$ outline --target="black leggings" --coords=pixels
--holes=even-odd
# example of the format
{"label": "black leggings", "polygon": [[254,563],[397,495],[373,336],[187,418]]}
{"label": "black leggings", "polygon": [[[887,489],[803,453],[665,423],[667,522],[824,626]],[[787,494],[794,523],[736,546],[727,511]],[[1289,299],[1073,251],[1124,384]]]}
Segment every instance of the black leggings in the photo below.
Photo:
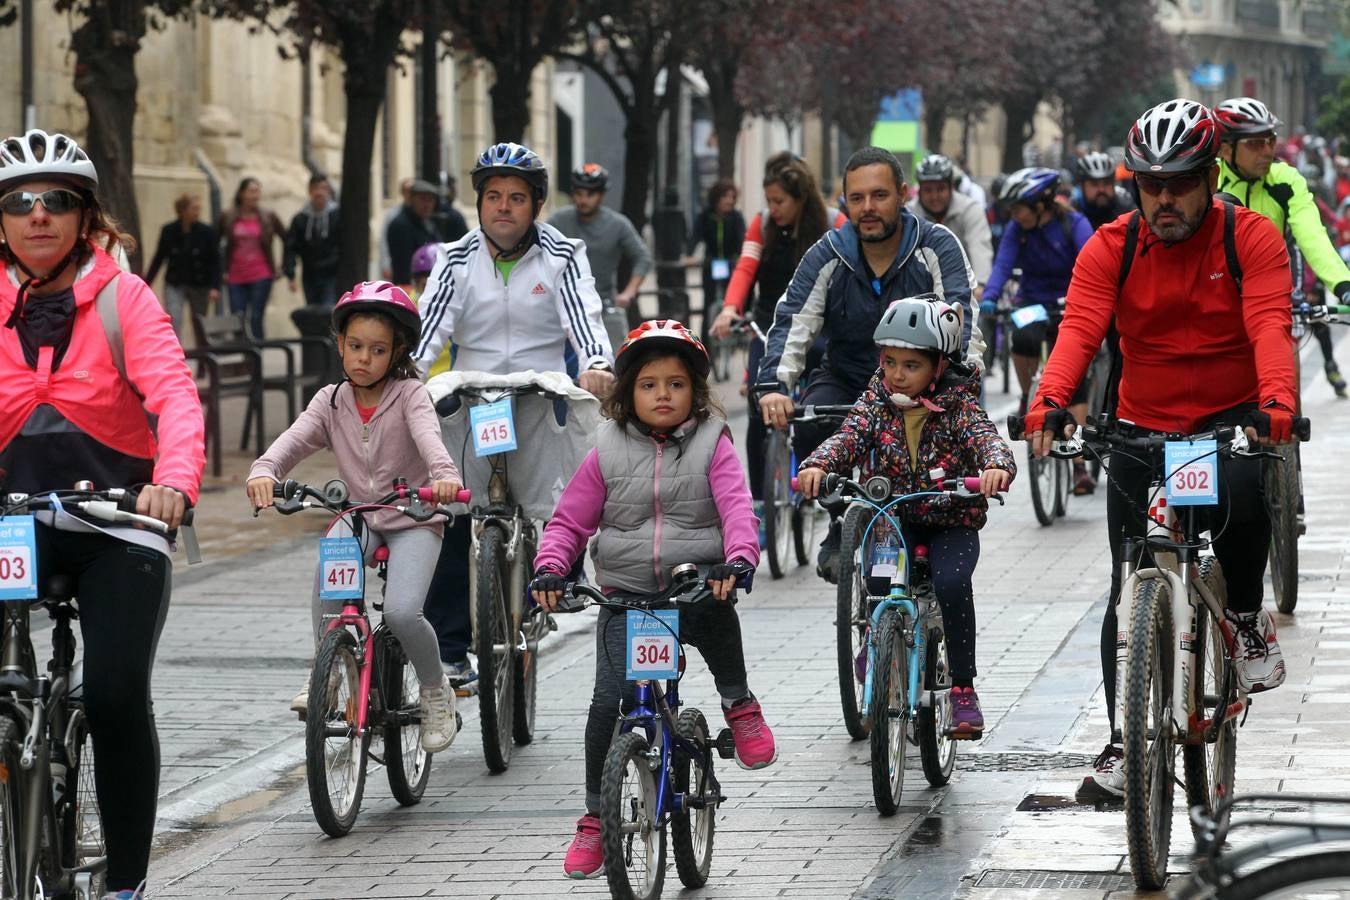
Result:
{"label": "black leggings", "polygon": [[903,528],[906,543],[912,557],[914,547],[922,544],[928,547],[934,594],[941,609],[950,675],[955,686],[970,687],[977,673],[976,660],[976,620],[973,595],[972,578],[979,557],[980,547],[978,532],[970,527],[938,527],[904,524]]}
{"label": "black leggings", "polygon": [[[597,624],[595,684],[585,731],[586,807],[590,814],[600,813],[600,789],[605,757],[611,744],[621,713],[626,713],[635,707],[634,684],[625,680],[626,627],[624,614],[600,609]],[[694,610],[680,610],[680,640],[698,649],[713,676],[719,696],[727,705],[749,695],[739,619],[734,606],[720,602]],[[709,722],[710,730],[717,727]]]}
{"label": "black leggings", "polygon": [[[1201,525],[1217,535],[1212,548],[1225,576],[1228,607],[1236,612],[1255,612],[1261,606],[1271,529],[1263,482],[1263,467],[1260,459],[1222,459],[1219,463],[1219,505],[1205,508]],[[1121,588],[1122,542],[1127,535],[1138,537],[1145,535],[1144,511],[1148,506],[1148,494],[1153,468],[1118,452],[1108,458],[1109,477],[1107,503],[1108,535],[1112,556],[1110,596],[1102,626],[1100,650],[1108,713],[1114,731],[1116,676],[1117,605]],[[1249,403],[1220,414],[1199,429],[1203,431],[1219,424],[1237,424],[1256,406]]]}
{"label": "black leggings", "polygon": [[154,830],[161,757],[151,701],[151,672],[157,645],[169,604],[172,565],[164,554],[103,535],[61,531],[42,526],[37,529],[39,572],[43,585],[52,574],[65,574],[74,580],[83,650],[83,698],[95,754],[95,783],[107,848],[107,889],[112,892],[135,888],[146,878]]}

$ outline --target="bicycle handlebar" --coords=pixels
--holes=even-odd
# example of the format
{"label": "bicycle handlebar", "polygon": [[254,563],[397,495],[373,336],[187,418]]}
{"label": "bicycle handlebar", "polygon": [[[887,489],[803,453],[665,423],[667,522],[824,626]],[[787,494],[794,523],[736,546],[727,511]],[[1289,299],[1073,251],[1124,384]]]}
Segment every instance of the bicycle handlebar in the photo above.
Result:
{"label": "bicycle handlebar", "polygon": [[[173,536],[167,522],[135,512],[139,489],[115,488],[104,490],[78,488],[63,491],[47,491],[31,494],[12,493],[5,496],[4,514],[8,515],[21,510],[47,509],[52,510],[68,506],[97,519],[114,524],[137,524],[166,536]],[[185,508],[181,526],[192,527],[194,508],[190,505]]]}
{"label": "bicycle handlebar", "polygon": [[[835,473],[827,473],[821,485],[824,495],[834,495],[840,499],[850,496],[862,496],[876,503],[882,503],[894,497],[890,480],[884,476],[876,475],[870,477],[864,484]],[[919,493],[940,493],[952,498],[969,499],[984,497],[981,487],[981,479],[976,476],[947,477],[942,473],[935,480],[935,488]],[[991,496],[1001,504],[1005,504],[1004,491]],[[798,489],[797,478],[793,476],[792,485],[794,491]],[[834,498],[822,496],[822,504]],[[942,470],[933,470],[936,474]]]}
{"label": "bicycle handlebar", "polygon": [[[440,507],[423,505],[435,502],[434,488],[426,486],[411,489],[403,479],[397,479],[393,490],[382,498],[366,502],[353,502],[348,499],[347,485],[339,479],[330,480],[321,491],[290,478],[273,487],[273,497],[282,501],[273,506],[282,515],[291,515],[303,509],[320,507],[339,514],[358,508],[376,506],[395,509],[415,521],[425,522],[439,514],[450,518],[451,513]],[[454,502],[467,504],[472,498],[471,490],[462,488],[456,494]],[[398,500],[411,500],[411,506],[397,506]],[[254,508],[254,517],[258,515],[260,508]]]}
{"label": "bicycle handlebar", "polygon": [[[1220,456],[1279,457],[1268,450],[1251,450],[1243,426],[1221,425],[1209,431],[1190,435],[1154,432],[1134,433],[1134,424],[1124,420],[1091,417],[1071,438],[1058,440],[1050,452],[1051,456],[1062,459],[1073,459],[1083,455],[1085,447],[1099,451],[1122,450],[1154,455],[1161,453],[1167,443],[1213,440],[1220,445]],[[1010,440],[1026,440],[1024,417],[1011,415],[1007,419]],[[1305,417],[1294,417],[1292,428],[1293,436],[1300,441],[1310,440],[1310,420]]]}
{"label": "bicycle handlebar", "polygon": [[[659,594],[646,597],[630,597],[620,600],[609,596],[591,585],[572,581],[564,582],[563,597],[555,612],[564,613],[579,612],[591,606],[598,606],[614,610],[651,610],[672,607],[697,608],[715,600],[705,576],[711,567],[685,563],[672,568],[672,584]],[[736,587],[747,587],[752,578],[754,571],[748,571],[737,578]],[[534,606],[528,616],[532,618],[543,612],[543,606]],[[738,601],[734,590],[725,601],[734,604]]]}

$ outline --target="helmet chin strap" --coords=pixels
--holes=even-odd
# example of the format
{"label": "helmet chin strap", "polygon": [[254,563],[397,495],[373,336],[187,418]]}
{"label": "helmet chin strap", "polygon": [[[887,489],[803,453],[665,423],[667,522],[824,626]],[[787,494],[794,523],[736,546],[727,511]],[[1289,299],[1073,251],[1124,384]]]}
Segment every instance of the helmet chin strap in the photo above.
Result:
{"label": "helmet chin strap", "polygon": [[[18,255],[11,251],[11,255],[17,268],[29,277],[19,286],[14,307],[3,327],[13,329],[23,316],[27,296],[34,289],[39,289],[59,279],[76,258],[86,238],[84,234],[84,209],[80,214],[79,238],[58,264],[44,276],[39,276],[19,259]],[[0,233],[3,233],[3,226],[0,226]]]}

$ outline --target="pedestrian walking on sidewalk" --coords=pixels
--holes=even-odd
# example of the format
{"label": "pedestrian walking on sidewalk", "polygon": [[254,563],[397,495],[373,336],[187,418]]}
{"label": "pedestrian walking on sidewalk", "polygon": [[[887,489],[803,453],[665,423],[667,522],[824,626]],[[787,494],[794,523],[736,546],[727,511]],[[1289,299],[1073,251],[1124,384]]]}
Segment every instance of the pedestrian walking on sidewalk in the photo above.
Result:
{"label": "pedestrian walking on sidewalk", "polygon": [[[710,361],[704,346],[679,321],[646,321],[632,332],[616,357],[617,384],[605,403],[605,416],[592,449],[568,484],[541,538],[531,590],[545,609],[556,609],[568,573],[593,534],[599,533],[593,556],[598,586],[606,592],[652,595],[664,588],[662,566],[689,563],[712,566],[707,579],[717,601],[726,601],[739,577],[752,572],[759,561],[758,523],[752,511],[749,492],[720,408],[708,393]],[[602,608],[597,623],[596,680],[585,733],[586,808],[563,864],[568,878],[588,878],[599,874],[603,865],[599,822],[601,773],[621,709],[630,709],[635,701],[620,661],[626,658],[623,617]],[[745,769],[764,769],[778,757],[774,737],[748,684],[738,613],[731,603],[721,603],[680,613],[680,638],[698,648],[713,673],[726,721],[734,732],[737,762]]]}
{"label": "pedestrian walking on sidewalk", "polygon": [[185,193],[176,198],[174,206],[177,218],[163,226],[155,254],[146,276],[146,284],[153,284],[161,266],[166,266],[165,275],[164,306],[170,315],[175,331],[181,333],[181,320],[186,306],[194,316],[206,316],[218,301],[221,272],[218,235],[214,228],[201,221],[201,200],[197,195]]}
{"label": "pedestrian walking on sidewalk", "polygon": [[337,275],[340,252],[338,232],[339,208],[333,198],[331,185],[326,175],[316,174],[309,179],[308,190],[310,202],[295,215],[286,236],[284,246],[283,268],[292,292],[296,290],[296,262],[301,263],[301,281],[307,305],[333,306],[337,298]]}
{"label": "pedestrian walking on sidewalk", "polygon": [[222,215],[218,229],[224,243],[224,264],[232,312],[244,315],[252,337],[261,340],[264,335],[264,312],[270,296],[273,282],[280,273],[274,257],[273,243],[284,236],[284,228],[275,213],[261,206],[261,188],[257,178],[247,177],[240,182],[231,208]]}
{"label": "pedestrian walking on sidewalk", "polygon": [[[452,503],[461,485],[460,474],[441,441],[439,420],[409,355],[420,337],[421,320],[417,307],[402,289],[385,281],[356,284],[333,308],[333,326],[346,379],[321,389],[299,417],[250,468],[246,491],[255,509],[273,505],[273,489],[297,463],[324,447],[333,451],[339,474],[359,500],[373,501],[378,498],[356,496],[369,485],[387,486],[400,476],[413,485],[431,484],[438,504]],[[423,615],[423,606],[437,561],[444,527],[440,518],[418,524],[390,509],[371,512],[364,558],[369,562],[382,544],[390,549],[384,620],[401,644],[421,683],[421,746],[428,754],[444,750],[456,736],[454,694],[441,668],[436,633]],[[315,642],[322,637],[324,623],[317,570],[311,604]],[[307,709],[309,683],[290,705],[297,713]],[[345,518],[329,531],[329,536],[351,536],[350,524]]]}

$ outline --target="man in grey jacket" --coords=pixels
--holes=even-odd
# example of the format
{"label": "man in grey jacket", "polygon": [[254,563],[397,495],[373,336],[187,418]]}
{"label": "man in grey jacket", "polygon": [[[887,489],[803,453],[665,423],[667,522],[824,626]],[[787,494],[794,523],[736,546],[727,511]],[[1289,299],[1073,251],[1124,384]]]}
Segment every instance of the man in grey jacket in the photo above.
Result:
{"label": "man in grey jacket", "polygon": [[985,210],[981,204],[954,189],[955,168],[949,157],[935,154],[924,158],[917,167],[918,196],[908,201],[907,208],[917,216],[937,224],[943,225],[957,237],[966,253],[977,283],[974,296],[978,300],[991,271],[993,250],[992,239]]}

